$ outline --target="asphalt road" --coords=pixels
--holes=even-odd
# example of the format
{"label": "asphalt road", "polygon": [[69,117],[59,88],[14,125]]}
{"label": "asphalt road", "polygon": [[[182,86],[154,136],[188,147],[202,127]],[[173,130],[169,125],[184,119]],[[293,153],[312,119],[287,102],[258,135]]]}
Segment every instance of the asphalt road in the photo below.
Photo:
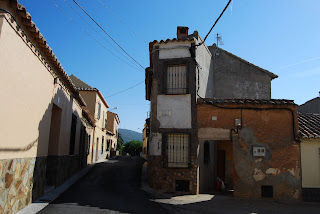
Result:
{"label": "asphalt road", "polygon": [[89,173],[73,185],[39,213],[44,214],[51,213],[58,214],[75,213],[79,214],[84,213],[150,213],[154,214],[159,213],[168,213],[168,211],[158,204],[150,200],[148,194],[140,189],[141,181],[141,168],[144,161],[139,157],[117,157],[117,159],[101,163],[96,164]]}

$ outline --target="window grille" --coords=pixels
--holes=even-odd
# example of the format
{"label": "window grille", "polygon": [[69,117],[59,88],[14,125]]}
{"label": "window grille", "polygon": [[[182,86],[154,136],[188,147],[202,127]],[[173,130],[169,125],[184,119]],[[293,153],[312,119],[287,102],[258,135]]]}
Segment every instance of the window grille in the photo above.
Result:
{"label": "window grille", "polygon": [[186,70],[186,65],[175,65],[173,66],[169,66],[167,72],[167,94],[186,94],[187,92],[187,85]]}
{"label": "window grille", "polygon": [[167,147],[168,167],[188,167],[189,161],[189,135],[187,134],[168,134],[167,145]]}

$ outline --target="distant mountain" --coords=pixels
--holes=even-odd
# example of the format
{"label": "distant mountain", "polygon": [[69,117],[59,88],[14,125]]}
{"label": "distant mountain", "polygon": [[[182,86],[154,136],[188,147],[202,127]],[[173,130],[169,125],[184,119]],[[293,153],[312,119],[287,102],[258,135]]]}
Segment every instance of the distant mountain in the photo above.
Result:
{"label": "distant mountain", "polygon": [[122,137],[125,143],[130,141],[133,140],[137,140],[142,141],[142,131],[141,133],[134,131],[126,129],[118,129],[118,130]]}

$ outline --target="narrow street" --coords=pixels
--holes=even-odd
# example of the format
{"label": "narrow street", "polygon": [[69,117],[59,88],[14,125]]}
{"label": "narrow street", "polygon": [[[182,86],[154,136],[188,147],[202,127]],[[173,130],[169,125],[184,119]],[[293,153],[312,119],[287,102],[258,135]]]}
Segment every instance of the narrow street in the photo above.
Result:
{"label": "narrow street", "polygon": [[66,214],[71,213],[150,213],[154,214],[163,213],[175,213],[179,214],[184,213],[224,213],[241,213],[245,214],[252,213],[285,213],[289,214],[294,213],[319,213],[320,207],[320,203],[314,203],[298,201],[280,201],[261,199],[252,199],[236,198],[229,195],[218,194],[216,195],[203,194],[195,195],[178,195],[171,193],[163,193],[146,188],[146,191],[141,190],[141,176],[143,159],[139,157],[117,157],[116,159],[96,164],[91,171],[62,194],[40,212],[41,214],[60,213]]}
{"label": "narrow street", "polygon": [[140,190],[141,167],[143,163],[143,159],[139,157],[117,157],[116,159],[96,164],[91,171],[62,194],[54,201],[39,213],[89,213],[166,213],[160,205],[154,202],[150,201],[146,192]]}

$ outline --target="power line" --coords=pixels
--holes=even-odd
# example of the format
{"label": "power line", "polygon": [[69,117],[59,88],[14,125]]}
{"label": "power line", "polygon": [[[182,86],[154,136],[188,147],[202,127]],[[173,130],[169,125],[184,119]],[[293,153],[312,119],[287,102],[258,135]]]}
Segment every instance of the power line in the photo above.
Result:
{"label": "power line", "polygon": [[[125,55],[117,49],[103,36],[89,23],[73,8],[66,0],[62,0],[80,17],[89,27],[90,27],[102,38],[111,46],[115,48],[116,51],[127,59],[129,59],[125,57],[127,56]],[[135,67],[136,63],[135,65],[131,60],[130,63],[132,63]],[[138,70],[138,68],[135,68],[134,66],[134,68]]]}
{"label": "power line", "polygon": [[230,1],[228,2],[224,9],[216,20],[215,22],[207,34],[202,42],[198,45],[196,46],[199,46],[203,44],[211,32],[212,30],[215,26],[219,20],[222,16],[225,11],[228,7],[232,0],[228,0]]}
{"label": "power line", "polygon": [[76,22],[76,21],[66,14],[66,12],[59,7],[54,1],[50,0],[49,1],[53,4],[68,18],[75,24],[79,27],[80,27],[81,30],[85,32],[84,33],[95,41],[100,45],[106,50],[108,51],[117,58],[128,65],[135,69],[139,71],[141,71],[141,70],[128,63],[119,57],[110,50],[107,48],[96,39],[92,36],[83,28],[82,28],[80,24]]}
{"label": "power line", "polygon": [[106,34],[120,49],[127,55],[136,63],[142,68],[145,69],[142,65],[138,62],[129,54],[111,37],[96,21],[78,4],[75,0],[72,1],[76,4],[77,4],[77,5],[91,20]]}
{"label": "power line", "polygon": [[114,14],[112,10],[108,7],[100,0],[97,0],[105,7],[103,8],[107,9],[110,13],[111,14],[115,17],[128,28],[130,32],[140,38],[143,42],[147,44],[147,42],[139,35],[132,30],[129,25],[125,22],[119,17],[115,14]]}
{"label": "power line", "polygon": [[105,98],[107,98],[117,95],[131,89],[143,83],[144,82],[146,82],[144,80],[128,88],[114,94],[110,95]]}

